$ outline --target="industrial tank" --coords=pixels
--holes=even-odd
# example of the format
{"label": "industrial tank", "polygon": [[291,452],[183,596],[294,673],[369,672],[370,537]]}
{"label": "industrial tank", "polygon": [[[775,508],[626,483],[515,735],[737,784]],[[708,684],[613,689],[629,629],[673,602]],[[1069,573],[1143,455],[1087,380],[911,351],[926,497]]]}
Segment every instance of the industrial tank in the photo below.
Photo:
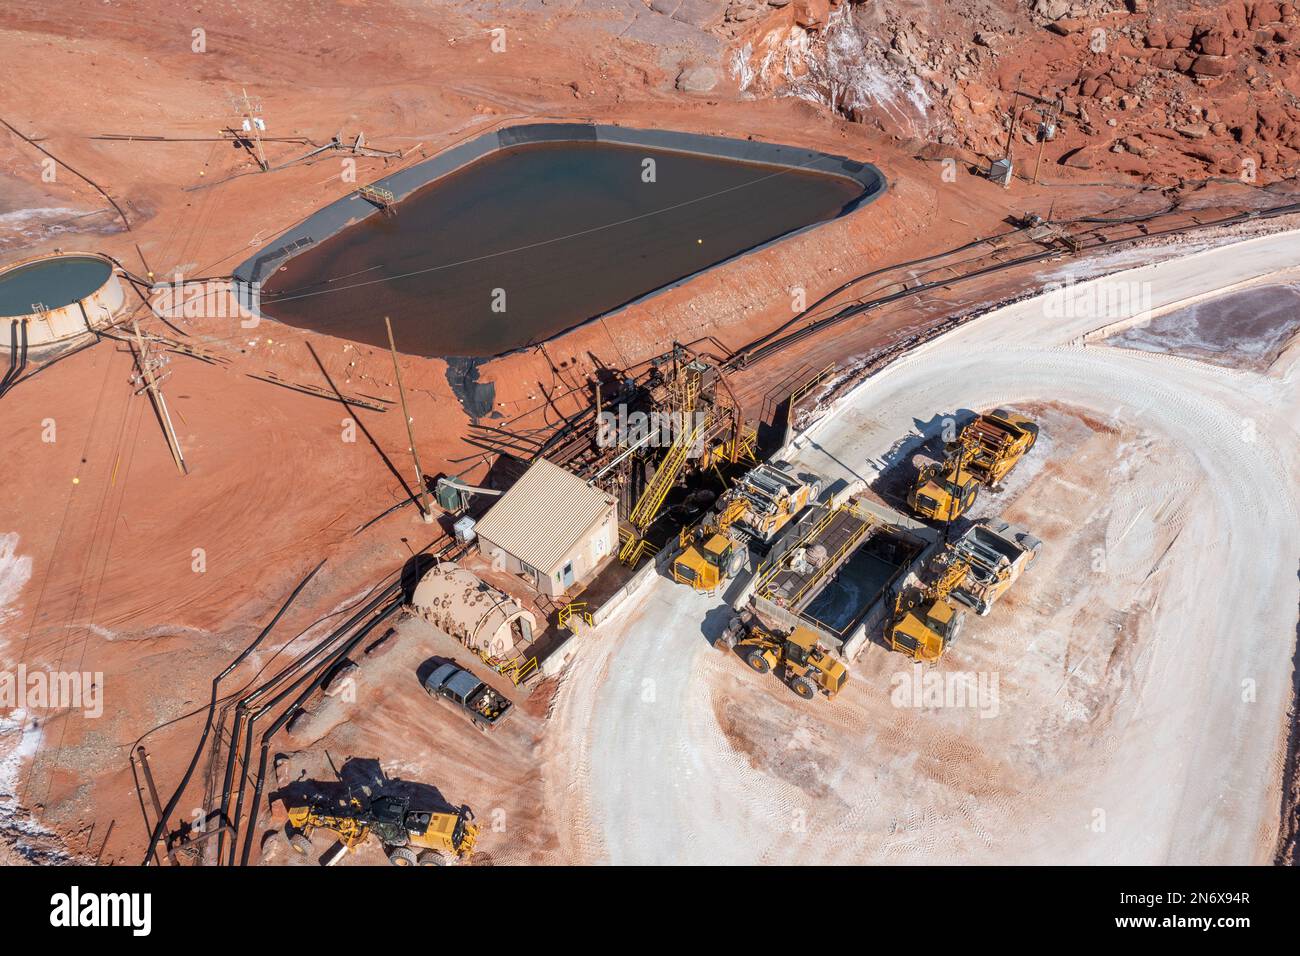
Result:
{"label": "industrial tank", "polygon": [[518,644],[531,642],[536,623],[534,615],[503,592],[487,584],[471,572],[451,562],[441,562],[429,570],[415,587],[411,600],[412,609],[422,617],[474,650],[499,658],[512,657]]}
{"label": "industrial tank", "polygon": [[37,256],[0,268],[0,349],[19,347],[36,348],[73,339],[105,324],[121,311],[126,301],[125,289],[111,259],[96,254],[75,253]]}

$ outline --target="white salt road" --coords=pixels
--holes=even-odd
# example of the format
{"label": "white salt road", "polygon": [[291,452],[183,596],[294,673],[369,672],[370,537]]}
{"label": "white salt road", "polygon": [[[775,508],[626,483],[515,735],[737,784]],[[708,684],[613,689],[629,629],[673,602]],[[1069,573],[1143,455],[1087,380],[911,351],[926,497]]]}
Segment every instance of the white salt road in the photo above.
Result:
{"label": "white salt road", "polygon": [[[1103,681],[1105,717],[1030,741],[1036,709],[1055,704],[1051,686],[1070,677],[1067,660],[1087,638],[1060,624],[1061,659],[1008,676],[1022,679],[1021,718],[973,725],[975,748],[944,754],[873,704],[888,692],[887,651],[871,645],[855,667],[855,684],[836,702],[791,703],[707,645],[726,615],[720,601],[660,579],[614,625],[586,639],[553,704],[547,786],[568,857],[617,863],[694,863],[931,861],[1248,863],[1268,861],[1277,825],[1296,626],[1300,535],[1295,492],[1300,471],[1296,346],[1267,374],[1221,368],[1183,358],[1081,344],[1085,333],[1117,317],[1062,318],[1039,297],[999,310],[929,344],[860,386],[798,443],[800,463],[828,477],[869,478],[898,439],[941,412],[1050,400],[1130,425],[1179,451],[1126,478],[1129,511],[1116,503],[1106,546],[1150,569],[1136,584],[1115,575],[1078,575],[1084,600],[1122,609],[1141,596],[1150,615],[1122,678]],[[1300,265],[1300,236],[1287,234],[1242,243],[1110,277],[1144,284],[1158,312]],[[717,717],[719,693],[751,696],[750,723],[786,720],[778,730],[763,724],[768,752],[811,760],[800,777],[740,753]],[[997,637],[1003,647],[1050,647],[1054,634],[1031,634],[1007,614]],[[1148,505],[1179,497],[1178,526],[1161,535]],[[968,763],[987,786],[959,786],[963,769],[943,762]],[[1051,755],[1059,774],[1023,757],[1028,746]],[[1048,583],[1026,578],[1025,603]],[[1105,477],[1095,479],[1095,496],[1107,495]]]}

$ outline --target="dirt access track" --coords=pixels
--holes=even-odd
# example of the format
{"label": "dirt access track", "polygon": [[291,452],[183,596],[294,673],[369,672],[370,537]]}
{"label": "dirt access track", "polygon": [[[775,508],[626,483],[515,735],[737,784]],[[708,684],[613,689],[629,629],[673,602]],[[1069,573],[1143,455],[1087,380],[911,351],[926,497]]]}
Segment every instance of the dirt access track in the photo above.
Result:
{"label": "dirt access track", "polygon": [[[1092,314],[1062,316],[1058,292],[998,310],[930,343],[862,384],[797,442],[797,462],[827,476],[872,481],[907,435],[936,428],[942,416],[1009,403],[1071,410],[1091,439],[1070,438],[1056,425],[995,500],[1009,518],[1041,534],[1044,553],[1003,603],[969,625],[936,673],[969,672],[998,679],[996,699],[976,708],[900,706],[895,690],[913,678],[907,659],[870,644],[855,663],[850,686],[834,701],[801,702],[773,677],[759,677],[709,646],[728,616],[720,601],[662,580],[652,585],[620,631],[586,644],[561,685],[552,713],[548,786],[571,858],[622,863],[966,862],[1239,864],[1269,862],[1275,853],[1296,633],[1300,534],[1294,490],[1300,466],[1296,345],[1266,368],[1236,369],[1168,354],[1106,347],[1084,337],[1100,324]],[[1290,232],[1123,273],[1101,282],[1141,282],[1155,313],[1295,267],[1296,235]]]}

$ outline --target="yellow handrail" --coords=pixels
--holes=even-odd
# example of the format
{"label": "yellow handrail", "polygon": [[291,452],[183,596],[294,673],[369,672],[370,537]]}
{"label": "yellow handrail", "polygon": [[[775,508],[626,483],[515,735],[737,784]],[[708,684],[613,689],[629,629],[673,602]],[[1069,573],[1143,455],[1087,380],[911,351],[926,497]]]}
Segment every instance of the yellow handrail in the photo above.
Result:
{"label": "yellow handrail", "polygon": [[689,457],[690,451],[698,439],[701,423],[695,420],[693,413],[697,389],[688,383],[684,390],[684,400],[679,409],[682,417],[680,427],[668,452],[629,517],[629,522],[638,533],[643,533],[653,520],[672,486],[681,467]]}
{"label": "yellow handrail", "polygon": [[374,185],[363,185],[356,191],[361,197],[384,209],[396,203],[395,195],[388,189]]}
{"label": "yellow handrail", "polygon": [[588,606],[586,602],[571,602],[561,607],[556,620],[559,626],[572,630],[570,623],[575,615],[581,621],[589,626],[595,626],[592,614],[586,610]]}
{"label": "yellow handrail", "polygon": [[635,564],[644,550],[641,542],[646,531],[658,515],[664,501],[674,485],[680,472],[698,441],[705,425],[704,416],[696,416],[695,411],[701,385],[700,375],[684,370],[672,385],[674,413],[680,416],[679,427],[669,450],[633,508],[628,520],[632,533],[620,549],[619,560],[626,564]]}
{"label": "yellow handrail", "polygon": [[498,658],[490,655],[483,651],[479,651],[480,658],[495,672],[511,679],[513,684],[517,686],[530,674],[538,668],[536,656],[525,658],[521,652],[514,657],[509,659]]}
{"label": "yellow handrail", "polygon": [[839,509],[830,508],[813,526],[809,531],[804,534],[794,546],[787,551],[772,557],[759,566],[755,576],[757,582],[755,590],[766,595],[766,587],[770,578],[779,571],[785,558],[791,554],[806,542],[812,539],[826,527]]}
{"label": "yellow handrail", "polygon": [[784,599],[788,607],[795,607],[806,593],[822,579],[837,562],[855,546],[871,527],[872,523],[849,504],[831,510],[802,538],[796,546],[776,560],[769,569],[760,568],[761,576],[756,590],[766,599],[775,601],[779,597],[769,588],[770,580],[783,567],[784,559],[815,538],[829,524],[833,517],[842,511],[850,511],[862,521],[860,525],[820,567],[809,577],[795,594]]}

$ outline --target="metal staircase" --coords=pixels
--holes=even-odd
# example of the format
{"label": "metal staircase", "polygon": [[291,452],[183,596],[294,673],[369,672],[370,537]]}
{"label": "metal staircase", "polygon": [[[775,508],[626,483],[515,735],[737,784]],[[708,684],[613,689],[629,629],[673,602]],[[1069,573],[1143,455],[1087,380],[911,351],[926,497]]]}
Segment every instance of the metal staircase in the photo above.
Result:
{"label": "metal staircase", "polygon": [[646,531],[658,515],[668,494],[675,484],[680,473],[700,439],[705,423],[695,412],[700,390],[700,376],[692,371],[684,370],[672,387],[675,391],[673,406],[678,419],[676,435],[672,444],[629,516],[632,532],[625,541],[619,553],[619,559],[626,564],[634,564],[644,551],[642,542]]}

